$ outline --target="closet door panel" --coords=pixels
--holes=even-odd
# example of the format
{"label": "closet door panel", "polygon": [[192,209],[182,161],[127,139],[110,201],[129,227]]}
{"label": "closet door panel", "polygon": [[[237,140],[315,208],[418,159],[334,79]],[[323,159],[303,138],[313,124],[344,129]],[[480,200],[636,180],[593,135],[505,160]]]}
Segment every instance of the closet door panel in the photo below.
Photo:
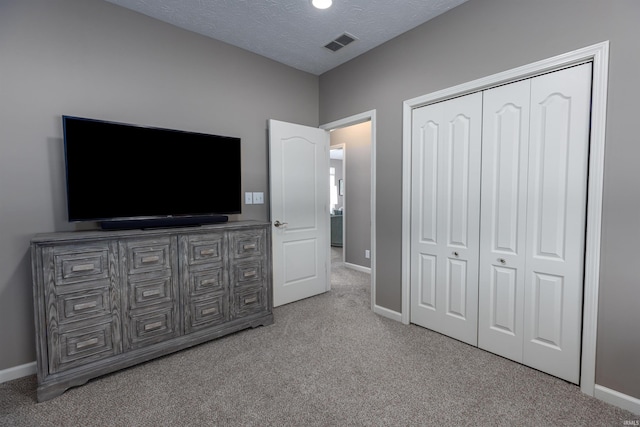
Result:
{"label": "closet door panel", "polygon": [[481,92],[452,100],[415,109],[413,114],[412,157],[412,247],[411,278],[412,296],[411,318],[412,322],[471,344],[477,345],[477,279],[479,224],[479,193],[481,145]]}
{"label": "closet door panel", "polygon": [[411,220],[411,321],[422,326],[437,330],[440,323],[440,312],[442,308],[437,302],[438,292],[439,261],[442,257],[442,248],[439,244],[440,233],[438,233],[439,220],[438,215],[439,205],[438,182],[440,150],[439,143],[443,126],[443,107],[441,103],[423,107],[413,111],[412,150],[412,197]]}
{"label": "closet door panel", "polygon": [[441,295],[444,300],[442,304],[445,308],[445,319],[443,326],[446,334],[477,346],[477,311],[479,235],[481,144],[482,94],[477,93],[446,101],[444,105],[444,116],[447,126],[443,141],[443,149],[445,163],[441,165],[442,177],[440,193],[443,197],[440,214],[446,245],[446,263],[443,267],[445,288]]}
{"label": "closet door panel", "polygon": [[490,280],[488,284],[490,295],[490,299],[488,302],[488,311],[490,315],[490,328],[495,331],[496,330],[511,337],[515,337],[517,332],[521,329],[521,298],[517,300],[518,289],[518,280],[517,269],[492,266]]}
{"label": "closet door panel", "polygon": [[437,215],[438,207],[438,148],[439,132],[440,126],[430,119],[420,130],[421,134],[419,142],[416,146],[418,152],[416,158],[416,163],[421,175],[418,181],[419,185],[416,189],[421,202],[420,208],[417,212],[420,218],[420,242],[435,245],[438,243],[438,235],[437,231],[438,221]]}
{"label": "closet door panel", "polygon": [[527,204],[527,172],[529,133],[530,80],[525,80],[485,91],[483,102],[482,192],[479,286],[479,309],[478,342],[479,347],[516,361],[522,362],[525,249]]}
{"label": "closet door panel", "polygon": [[422,254],[419,261],[421,265],[418,266],[416,281],[419,285],[417,303],[420,308],[435,312],[436,308],[436,294],[437,260],[437,256],[425,254]]}
{"label": "closet door panel", "polygon": [[564,261],[567,217],[568,165],[570,138],[569,126],[571,122],[571,99],[557,92],[551,94],[536,106],[536,124],[534,142],[532,172],[532,186],[536,189],[532,194],[532,247],[535,258]]}
{"label": "closet door panel", "polygon": [[530,295],[533,299],[530,303],[533,310],[531,314],[532,341],[538,344],[561,351],[562,335],[562,309],[565,304],[563,300],[564,290],[564,277],[560,276],[540,273],[534,273],[534,277],[531,285],[532,289]]}
{"label": "closet door panel", "polygon": [[467,262],[463,260],[453,259],[448,259],[446,299],[446,312],[447,316],[458,318],[463,321],[467,320],[468,315],[466,302],[470,291],[469,287],[473,284],[468,282],[470,279],[467,274]]}
{"label": "closet door panel", "polygon": [[527,241],[524,326],[525,332],[523,363],[575,383],[579,381],[584,256],[590,108],[591,63],[532,78],[531,97],[531,118]]}
{"label": "closet door panel", "polygon": [[[442,193],[446,198],[444,218],[447,229],[447,242],[449,246],[468,249],[469,245],[470,201],[469,194],[470,176],[476,172],[471,157],[472,144],[471,135],[471,118],[462,113],[456,113],[455,105],[446,105],[445,113],[448,120],[447,138],[444,145],[446,160],[446,164],[442,165],[442,170],[445,171],[444,183],[446,187]],[[455,104],[455,100],[449,102]]]}

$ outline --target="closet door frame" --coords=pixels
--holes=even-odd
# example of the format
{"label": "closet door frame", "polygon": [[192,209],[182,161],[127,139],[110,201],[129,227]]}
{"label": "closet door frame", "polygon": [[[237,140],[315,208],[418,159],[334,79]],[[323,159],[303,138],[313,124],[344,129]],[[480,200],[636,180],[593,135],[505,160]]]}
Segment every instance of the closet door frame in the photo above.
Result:
{"label": "closet door frame", "polygon": [[403,193],[402,216],[402,308],[401,319],[404,324],[409,324],[411,301],[410,289],[411,201],[411,160],[412,110],[426,105],[554,71],[571,66],[589,62],[593,64],[592,85],[592,105],[590,134],[587,218],[585,251],[584,294],[583,299],[580,388],[584,394],[595,396],[595,373],[600,254],[604,169],[604,159],[608,73],[609,40],[600,43],[476,80],[404,101],[403,106]]}

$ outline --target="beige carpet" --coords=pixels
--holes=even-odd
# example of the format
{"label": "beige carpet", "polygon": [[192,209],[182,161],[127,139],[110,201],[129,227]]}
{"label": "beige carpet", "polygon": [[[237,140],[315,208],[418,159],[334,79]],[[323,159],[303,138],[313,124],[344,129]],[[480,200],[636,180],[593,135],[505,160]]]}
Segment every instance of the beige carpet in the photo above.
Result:
{"label": "beige carpet", "polygon": [[331,292],[276,308],[274,325],[245,331],[97,379],[44,403],[35,404],[35,376],[0,384],[0,426],[537,426],[622,426],[624,421],[636,420],[640,417],[585,395],[574,385],[414,325],[407,326],[374,314],[370,308],[370,277],[366,274],[346,269],[338,264],[333,269]]}

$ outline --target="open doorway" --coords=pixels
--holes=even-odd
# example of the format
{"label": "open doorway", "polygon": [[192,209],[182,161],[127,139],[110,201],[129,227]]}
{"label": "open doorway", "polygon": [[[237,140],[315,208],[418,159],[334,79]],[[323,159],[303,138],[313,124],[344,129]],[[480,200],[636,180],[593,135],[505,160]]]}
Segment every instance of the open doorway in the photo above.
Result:
{"label": "open doorway", "polygon": [[[330,148],[343,146],[343,159],[342,242],[342,251],[336,250],[335,255],[338,262],[342,261],[336,270],[359,271],[369,274],[371,309],[377,312],[376,297],[376,271],[375,267],[376,245],[375,205],[376,183],[375,176],[376,154],[376,110],[371,110],[366,112],[321,125],[320,128],[330,131]],[[333,247],[328,247],[328,252],[332,251]],[[331,267],[332,281],[334,274]]]}
{"label": "open doorway", "polygon": [[345,144],[337,144],[330,147],[330,158],[329,165],[330,169],[329,178],[329,188],[330,202],[329,206],[330,222],[330,232],[331,262],[332,268],[343,265],[344,261],[344,238],[345,212],[344,208],[345,204]]}
{"label": "open doorway", "polygon": [[344,267],[371,274],[371,237],[372,233],[371,210],[371,120],[360,123],[343,127],[330,131],[330,202],[332,266],[334,262],[342,262]]}

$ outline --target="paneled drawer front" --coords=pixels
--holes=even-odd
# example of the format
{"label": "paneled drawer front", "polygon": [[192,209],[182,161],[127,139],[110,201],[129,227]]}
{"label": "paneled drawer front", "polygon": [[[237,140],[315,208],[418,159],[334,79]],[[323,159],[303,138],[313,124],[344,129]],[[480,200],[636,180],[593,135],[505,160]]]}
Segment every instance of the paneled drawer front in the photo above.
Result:
{"label": "paneled drawer front", "polygon": [[88,324],[83,327],[79,324],[73,324],[73,328],[63,329],[52,337],[49,350],[50,358],[49,369],[51,373],[59,372],[70,368],[106,358],[117,354],[113,341],[113,325],[111,321],[105,321],[104,323]]}
{"label": "paneled drawer front", "polygon": [[131,348],[138,348],[178,336],[176,320],[176,315],[172,307],[146,312],[131,316],[130,329],[130,343]]}
{"label": "paneled drawer front", "polygon": [[61,324],[71,321],[78,321],[97,317],[101,317],[111,312],[110,306],[109,289],[105,287],[103,288],[94,290],[77,292],[60,296],[56,299],[57,307],[58,319]]}
{"label": "paneled drawer front", "polygon": [[163,303],[170,303],[174,297],[171,282],[171,277],[163,275],[155,277],[144,275],[138,276],[129,276],[128,283],[129,309],[137,309],[146,307],[152,305]]}
{"label": "paneled drawer front", "polygon": [[214,235],[194,236],[189,236],[188,241],[189,264],[194,265],[219,262],[220,264],[223,260],[223,248],[224,234],[212,234]]}
{"label": "paneled drawer front", "polygon": [[235,259],[238,259],[262,256],[266,251],[265,242],[266,232],[263,230],[254,230],[256,231],[230,232],[230,256]]}
{"label": "paneled drawer front", "polygon": [[254,284],[263,280],[263,260],[251,260],[249,261],[239,262],[234,264],[232,271],[233,276],[231,281],[238,286],[244,286]]}
{"label": "paneled drawer front", "polygon": [[171,268],[170,253],[170,238],[164,238],[166,239],[129,241],[125,242],[127,262],[128,262],[128,274],[134,274],[156,271],[167,270]]}
{"label": "paneled drawer front", "polygon": [[189,306],[189,320],[186,325],[188,333],[191,332],[223,323],[229,319],[229,303],[226,294],[219,294],[217,295],[196,300],[192,300]]}
{"label": "paneled drawer front", "polygon": [[226,287],[224,277],[224,271],[221,265],[220,267],[198,271],[192,271],[189,277],[189,290],[190,294],[195,295],[212,292],[218,292],[223,291]]}
{"label": "paneled drawer front", "polygon": [[[56,248],[54,257],[55,266],[56,286],[60,287],[80,282],[104,279],[109,278],[108,263],[108,248],[105,243],[104,248],[96,248],[86,252],[80,249],[60,248]],[[74,252],[67,252],[70,250],[74,250]]]}
{"label": "paneled drawer front", "polygon": [[245,316],[261,312],[266,309],[267,305],[266,294],[264,287],[260,286],[251,286],[253,287],[239,288],[234,289],[234,302],[233,306],[234,310],[233,316],[236,318]]}

